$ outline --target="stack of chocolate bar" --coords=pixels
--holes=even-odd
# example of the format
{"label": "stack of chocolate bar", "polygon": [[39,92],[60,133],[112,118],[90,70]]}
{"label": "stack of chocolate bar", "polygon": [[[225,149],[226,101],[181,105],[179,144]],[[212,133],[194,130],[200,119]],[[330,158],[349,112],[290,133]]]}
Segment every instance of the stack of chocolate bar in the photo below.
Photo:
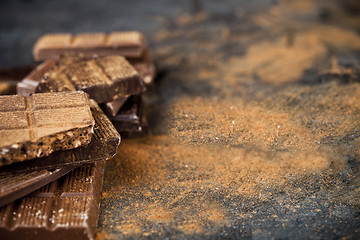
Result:
{"label": "stack of chocolate bar", "polygon": [[[33,69],[33,65],[11,70],[0,71],[0,81],[4,79],[0,99],[0,239],[37,239],[49,237],[53,239],[64,239],[69,236],[75,239],[93,239],[97,224],[105,161],[114,156],[120,143],[120,135],[134,135],[146,132],[146,121],[143,116],[142,94],[148,85],[152,83],[155,72],[151,59],[150,51],[147,47],[143,35],[137,32],[119,32],[108,34],[81,34],[74,36],[67,34],[59,34],[45,35],[38,40],[34,48],[34,59],[44,61]],[[25,72],[27,75],[17,82],[15,95],[13,83],[19,79],[18,75]]]}
{"label": "stack of chocolate bar", "polygon": [[138,32],[114,32],[107,35],[103,33],[73,35],[69,34],[51,34],[41,37],[35,45],[33,54],[36,60],[46,60],[16,86],[18,94],[26,95],[37,92],[52,92],[82,90],[88,93],[90,97],[98,103],[113,123],[116,129],[124,136],[136,135],[147,132],[147,124],[143,112],[143,101],[141,95],[153,82],[155,74],[155,68],[152,62],[151,53],[142,34]]}

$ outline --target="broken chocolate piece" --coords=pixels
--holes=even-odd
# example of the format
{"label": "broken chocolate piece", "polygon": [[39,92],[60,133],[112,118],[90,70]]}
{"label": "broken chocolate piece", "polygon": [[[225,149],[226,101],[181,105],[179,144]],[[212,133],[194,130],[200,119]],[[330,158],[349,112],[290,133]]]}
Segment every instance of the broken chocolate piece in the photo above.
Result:
{"label": "broken chocolate piece", "polygon": [[144,129],[142,129],[143,122],[145,125],[145,122],[143,116],[143,105],[142,100],[140,95],[136,95],[129,97],[129,98],[124,105],[116,115],[117,116],[111,117],[113,116],[108,116],[111,121],[114,125],[117,130],[120,134],[124,132],[140,132]]}
{"label": "broken chocolate piece", "polygon": [[[12,202],[36,190],[53,181],[66,174],[78,166],[79,165],[72,165],[64,167],[55,169],[35,171],[20,172],[6,171],[0,171],[0,207]],[[16,170],[15,168],[10,170]]]}
{"label": "broken chocolate piece", "polygon": [[104,171],[105,161],[99,161],[90,164],[86,164],[74,170],[63,177],[49,184],[19,200],[0,208],[0,236],[5,239],[11,239],[15,240],[20,239],[50,239],[54,240],[61,239],[94,239],[94,235],[97,225],[99,211],[100,197],[102,186]]}
{"label": "broken chocolate piece", "polygon": [[0,166],[9,164],[20,161],[46,156],[55,151],[75,148],[87,144],[91,141],[91,135],[93,131],[94,120],[91,114],[87,95],[83,92],[73,92],[69,93],[63,92],[61,93],[55,93],[35,94],[29,97],[25,97],[21,95],[0,96]]}
{"label": "broken chocolate piece", "polygon": [[7,95],[16,94],[16,87],[17,83],[21,80],[28,74],[36,67],[36,64],[31,64],[27,65],[23,65],[11,67],[3,69],[0,69],[0,95]]}
{"label": "broken chocolate piece", "polygon": [[129,98],[127,97],[123,98],[120,98],[107,103],[105,103],[103,108],[105,113],[110,116],[115,117],[118,112],[127,100]]}
{"label": "broken chocolate piece", "polygon": [[16,89],[18,94],[21,94],[25,96],[30,96],[30,94],[35,93],[37,87],[39,83],[43,78],[44,74],[50,70],[50,69],[56,65],[56,63],[54,59],[49,59],[44,62],[38,66],[25,77],[21,82],[17,83]]}
{"label": "broken chocolate piece", "polygon": [[11,171],[15,168],[17,172],[39,169],[48,169],[61,167],[69,165],[79,164],[102,160],[108,160],[114,156],[120,143],[120,136],[109,119],[108,119],[94,100],[90,100],[91,111],[94,118],[95,119],[94,132],[91,137],[91,142],[87,145],[74,149],[54,152],[48,156],[44,157],[12,164],[10,165],[0,167],[0,172]]}
{"label": "broken chocolate piece", "polygon": [[129,32],[114,32],[109,34],[99,33],[87,33],[79,34],[74,36],[68,33],[50,34],[45,35],[38,39],[33,49],[33,53],[35,60],[43,60],[54,56],[58,56],[66,52],[71,52],[82,53],[86,56],[91,56],[96,55],[100,56],[119,55],[129,57],[140,57],[146,46],[145,37],[139,32],[131,31]]}
{"label": "broken chocolate piece", "polygon": [[155,77],[155,72],[156,72],[154,64],[152,62],[151,54],[149,49],[146,49],[140,57],[128,57],[127,59],[132,66],[138,71],[143,80],[146,85],[150,85],[153,81]]}
{"label": "broken chocolate piece", "polygon": [[144,86],[138,73],[128,62],[126,59],[120,56],[108,56],[98,58],[86,59],[68,64],[63,64],[58,67],[54,67],[46,73],[42,82],[40,82],[36,90],[38,92],[52,92],[71,91],[82,90],[88,93],[90,97],[99,103],[103,103],[112,101],[118,98],[126,97],[134,94],[138,94],[144,90]]}

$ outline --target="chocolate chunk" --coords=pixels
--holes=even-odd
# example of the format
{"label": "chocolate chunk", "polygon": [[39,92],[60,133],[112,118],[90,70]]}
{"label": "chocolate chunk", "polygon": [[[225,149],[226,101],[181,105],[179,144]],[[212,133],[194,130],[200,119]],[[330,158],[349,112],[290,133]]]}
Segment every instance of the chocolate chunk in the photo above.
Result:
{"label": "chocolate chunk", "polygon": [[145,84],[150,85],[153,81],[155,77],[155,72],[156,72],[154,64],[152,62],[151,54],[149,49],[146,49],[140,57],[128,57],[127,59],[132,66],[138,71],[143,80]]}
{"label": "chocolate chunk", "polygon": [[21,95],[0,96],[0,166],[9,164],[15,162],[41,157],[48,155],[54,151],[69,149],[78,147],[82,145],[90,143],[93,130],[94,120],[91,114],[87,95],[83,92],[75,92],[67,93],[64,92],[60,93],[55,93],[35,94],[29,97],[25,97]]}
{"label": "chocolate chunk", "polygon": [[110,116],[115,117],[116,115],[124,104],[127,101],[128,97],[123,97],[125,98],[120,98],[107,103],[105,103],[103,108],[105,113]]}
{"label": "chocolate chunk", "polygon": [[60,55],[66,52],[71,52],[82,53],[86,56],[91,56],[96,55],[100,56],[119,55],[129,57],[139,57],[146,46],[145,38],[141,33],[134,31],[129,32],[114,32],[109,34],[99,33],[87,33],[79,34],[74,36],[68,33],[50,34],[45,35],[38,39],[34,47],[33,52],[35,60],[43,60],[47,58]]}
{"label": "chocolate chunk", "polygon": [[55,180],[73,170],[77,165],[73,165],[55,169],[47,170],[34,171],[20,172],[4,171],[0,171],[0,207],[12,202],[34,191]]}
{"label": "chocolate chunk", "polygon": [[129,63],[126,59],[120,56],[109,56],[97,58],[86,59],[68,64],[62,64],[58,67],[54,67],[44,75],[44,80],[38,84],[36,91],[39,92],[50,92],[71,91],[82,90],[88,93],[90,97],[99,103],[109,102],[118,98],[126,97],[134,94],[138,94],[144,90],[144,86],[138,73]]}
{"label": "chocolate chunk", "polygon": [[21,80],[28,74],[36,67],[36,64],[30,64],[28,65],[23,65],[12,67],[1,69],[0,70],[0,95],[7,95],[16,94],[16,84]]}
{"label": "chocolate chunk", "polygon": [[94,235],[97,225],[99,211],[100,197],[103,179],[105,160],[92,163],[77,168],[63,177],[49,184],[19,200],[0,208],[0,236],[4,239],[50,239],[54,240],[61,239],[94,239]]}
{"label": "chocolate chunk", "polygon": [[146,122],[143,115],[143,106],[142,99],[140,95],[135,95],[130,97],[129,98],[125,103],[124,105],[116,115],[117,116],[111,117],[113,116],[108,116],[111,121],[114,125],[117,130],[121,134],[125,132],[141,132],[143,129],[143,125],[145,128]]}
{"label": "chocolate chunk", "polygon": [[43,78],[44,74],[50,70],[50,69],[56,65],[56,61],[53,59],[49,59],[44,62],[38,66],[25,77],[22,81],[17,83],[16,89],[18,94],[21,94],[25,96],[29,96],[31,94],[36,92],[36,89],[39,83]]}
{"label": "chocolate chunk", "polygon": [[114,156],[120,143],[120,136],[119,134],[110,121],[101,110],[94,100],[90,100],[91,111],[94,118],[95,119],[94,132],[91,137],[91,142],[87,145],[74,149],[54,152],[48,156],[44,157],[12,164],[10,165],[0,167],[0,172],[16,170],[18,172],[30,170],[56,168],[69,165],[79,164],[102,160],[108,160]]}

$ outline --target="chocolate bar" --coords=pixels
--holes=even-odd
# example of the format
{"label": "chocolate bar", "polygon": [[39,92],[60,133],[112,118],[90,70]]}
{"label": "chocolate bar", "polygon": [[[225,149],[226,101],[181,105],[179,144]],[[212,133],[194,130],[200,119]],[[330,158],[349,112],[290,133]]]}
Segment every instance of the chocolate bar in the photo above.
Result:
{"label": "chocolate bar", "polygon": [[155,67],[153,63],[152,62],[151,54],[149,49],[146,49],[140,57],[128,57],[127,59],[132,66],[138,71],[143,80],[146,85],[150,85],[153,81],[155,77]]}
{"label": "chocolate bar", "polygon": [[66,52],[71,52],[82,53],[86,56],[91,56],[95,55],[99,56],[118,55],[129,57],[140,57],[146,46],[145,38],[141,33],[134,31],[129,32],[113,32],[109,34],[99,33],[87,33],[79,34],[74,36],[68,33],[51,34],[47,34],[39,38],[34,47],[33,52],[34,57],[37,61],[46,59],[54,56],[58,56]]}
{"label": "chocolate bar", "polygon": [[144,90],[144,86],[138,73],[128,62],[126,59],[120,56],[107,56],[96,58],[86,59],[68,64],[62,64],[58,67],[54,67],[45,74],[43,81],[38,84],[36,91],[39,92],[52,92],[71,91],[82,90],[88,93],[90,97],[99,103],[103,103],[112,101],[118,98],[126,97],[134,94],[138,94]]}
{"label": "chocolate bar", "polygon": [[55,151],[75,148],[90,143],[93,130],[94,120],[91,114],[87,95],[83,92],[73,92],[69,93],[64,92],[60,93],[55,93],[35,94],[29,97],[25,97],[21,95],[0,96],[0,166],[10,164],[14,162],[21,161],[46,156]]}
{"label": "chocolate bar", "polygon": [[94,235],[97,225],[99,211],[100,197],[103,179],[105,161],[100,161],[86,164],[74,170],[63,177],[49,184],[19,200],[0,208],[0,238],[18,240],[28,239],[50,239],[54,240],[61,239],[94,239]]}
{"label": "chocolate bar", "polygon": [[1,172],[14,170],[15,168],[17,172],[23,171],[56,168],[70,165],[79,164],[102,160],[108,160],[114,156],[120,143],[120,135],[109,120],[98,106],[94,100],[90,100],[91,111],[95,121],[94,132],[91,137],[91,142],[87,145],[74,149],[54,152],[48,156],[44,157],[17,163],[14,163],[10,165],[0,167]]}
{"label": "chocolate bar", "polygon": [[78,165],[73,165],[60,168],[54,169],[35,171],[19,172],[13,171],[17,169],[13,168],[8,171],[0,171],[0,207],[12,202],[32,192],[53,181],[73,170]]}

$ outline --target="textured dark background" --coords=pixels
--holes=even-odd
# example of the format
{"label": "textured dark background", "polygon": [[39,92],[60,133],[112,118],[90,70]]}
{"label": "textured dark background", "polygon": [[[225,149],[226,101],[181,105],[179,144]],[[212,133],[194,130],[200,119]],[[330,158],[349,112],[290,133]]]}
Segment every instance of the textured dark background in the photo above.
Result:
{"label": "textured dark background", "polygon": [[278,1],[274,0],[236,1],[195,0],[191,1],[139,1],[26,1],[1,1],[0,18],[0,68],[32,63],[32,47],[38,37],[48,32],[107,32],[119,30],[139,30],[147,36],[158,68],[158,79],[147,95],[147,113],[152,136],[123,141],[116,157],[108,162],[104,183],[97,239],[141,238],[148,239],[239,239],[323,239],[360,238],[360,189],[359,164],[360,108],[358,104],[360,67],[360,22],[358,1]]}

